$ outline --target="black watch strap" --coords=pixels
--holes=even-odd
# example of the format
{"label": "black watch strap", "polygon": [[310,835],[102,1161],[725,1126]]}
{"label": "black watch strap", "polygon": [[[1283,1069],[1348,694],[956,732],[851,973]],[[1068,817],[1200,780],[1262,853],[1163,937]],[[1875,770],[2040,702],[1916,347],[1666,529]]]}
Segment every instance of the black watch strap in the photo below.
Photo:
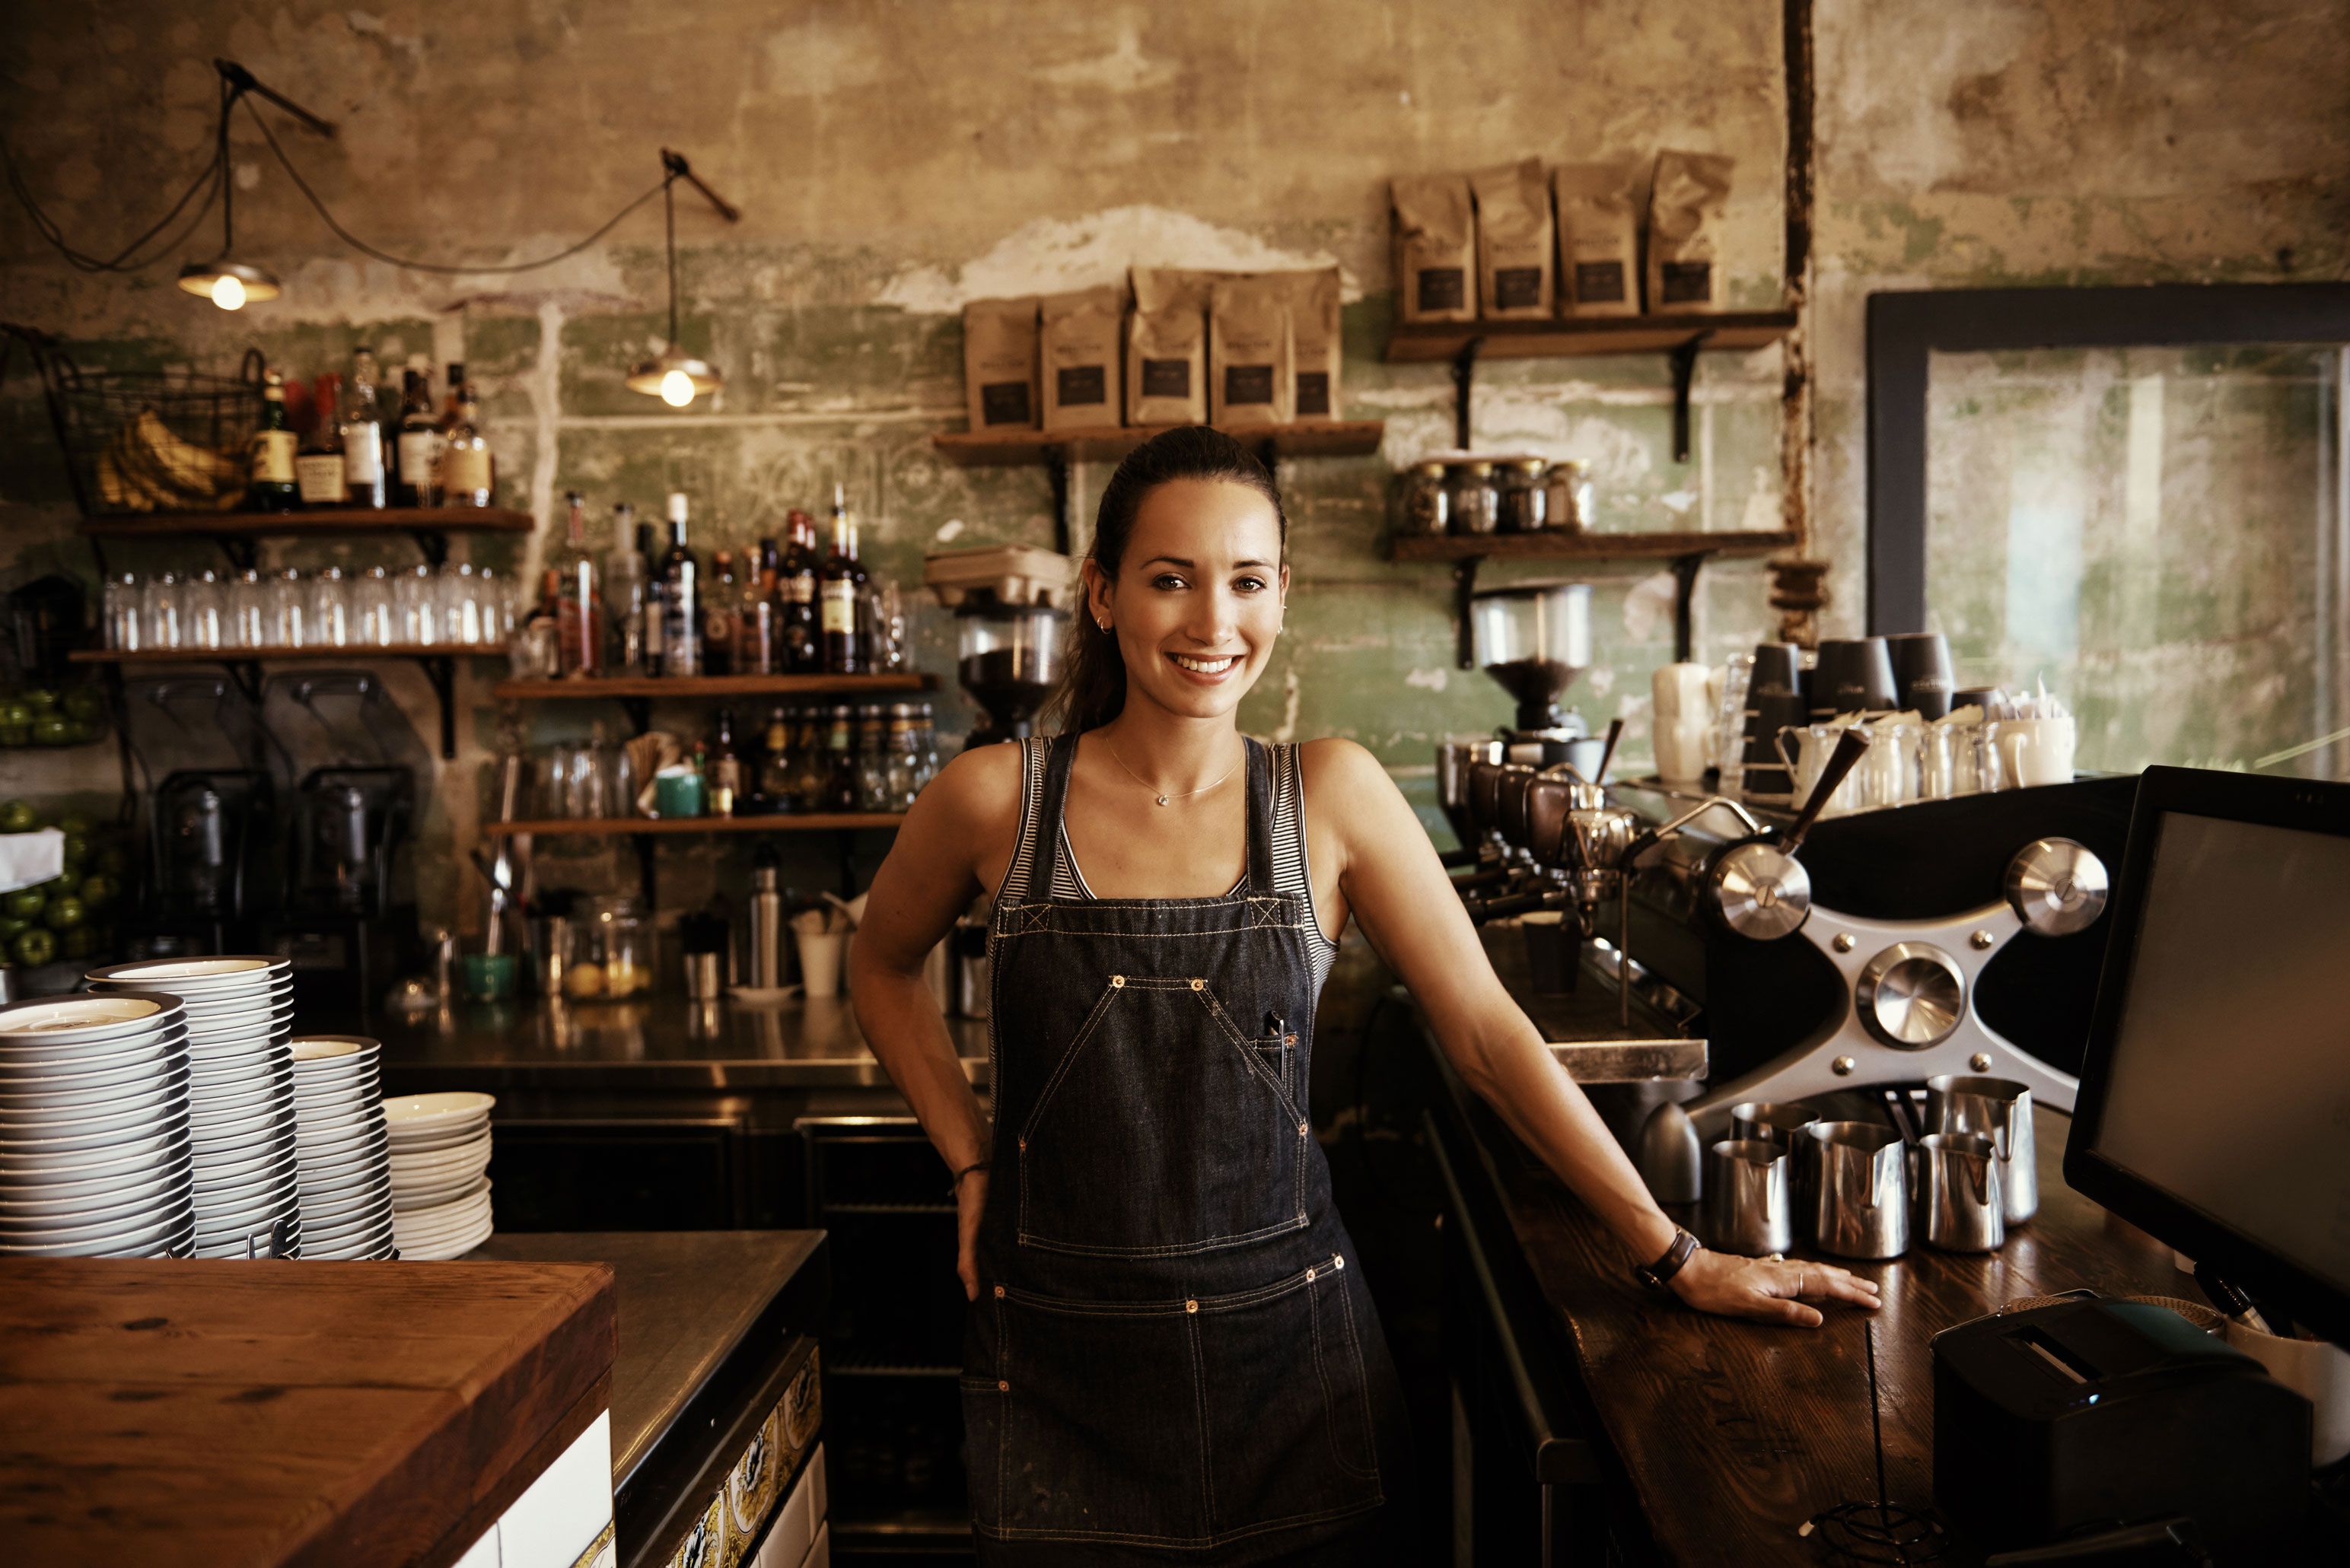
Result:
{"label": "black watch strap", "polygon": [[1686,1230],[1677,1228],[1673,1241],[1661,1257],[1653,1263],[1637,1266],[1633,1272],[1641,1283],[1653,1290],[1663,1291],[1700,1248],[1698,1240]]}

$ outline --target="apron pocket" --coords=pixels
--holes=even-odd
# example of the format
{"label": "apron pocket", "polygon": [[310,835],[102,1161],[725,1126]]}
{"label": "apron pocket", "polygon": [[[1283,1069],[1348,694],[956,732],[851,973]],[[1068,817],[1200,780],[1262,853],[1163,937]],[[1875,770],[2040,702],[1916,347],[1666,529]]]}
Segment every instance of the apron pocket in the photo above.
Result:
{"label": "apron pocket", "polygon": [[1355,1330],[1343,1260],[1334,1256],[1295,1276],[1257,1292],[1200,1302],[1197,1314],[1208,1437],[1211,1524],[1219,1537],[1335,1517],[1377,1505],[1383,1498],[1372,1438],[1365,1359]]}
{"label": "apron pocket", "polygon": [[1061,1053],[1018,1134],[1017,1238],[1023,1245],[1098,1256],[1167,1257],[1232,1246],[1305,1228],[1307,1222],[1305,1148],[1311,1128],[1288,1089],[1283,1044],[1242,1036],[1206,981],[1199,978],[1114,976],[1068,1047]]}
{"label": "apron pocket", "polygon": [[995,1380],[966,1376],[963,1385],[974,1517],[981,1528],[1005,1537],[1110,1539],[1138,1543],[1201,1544],[1207,1537],[1201,1386],[1191,1321],[1181,1303],[1129,1303],[1062,1300],[1009,1290],[980,1306],[993,1309]]}

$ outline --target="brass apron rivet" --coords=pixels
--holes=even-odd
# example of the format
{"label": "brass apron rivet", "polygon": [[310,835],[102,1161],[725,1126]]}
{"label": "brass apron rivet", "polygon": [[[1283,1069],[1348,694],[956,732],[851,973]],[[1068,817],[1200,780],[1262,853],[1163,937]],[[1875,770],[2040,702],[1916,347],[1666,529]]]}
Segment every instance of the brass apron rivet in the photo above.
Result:
{"label": "brass apron rivet", "polygon": [[1309,1124],[1305,1121],[1301,1121],[1297,1126],[1297,1130],[1301,1137],[1309,1135],[1310,1129]]}
{"label": "brass apron rivet", "polygon": [[1009,1386],[1008,1380],[999,1380],[998,1386],[999,1391],[1004,1391],[1008,1392]]}
{"label": "brass apron rivet", "polygon": [[1121,988],[1125,983],[1125,977],[1121,975],[1113,975],[1110,980],[1110,983],[1113,988]]}
{"label": "brass apron rivet", "polygon": [[1305,1280],[1311,1283],[1316,1277],[1316,1270],[1310,1266],[1305,1272]]}
{"label": "brass apron rivet", "polygon": [[1191,988],[1196,992],[1204,990],[1204,979],[1195,978],[1190,981]]}
{"label": "brass apron rivet", "polygon": [[1186,1299],[1185,1307],[1188,1314],[1196,1314],[1199,1309],[1197,1301]]}
{"label": "brass apron rivet", "polygon": [[1334,1255],[1333,1263],[1334,1270],[1343,1270],[1345,1263],[1343,1256]]}
{"label": "brass apron rivet", "polygon": [[993,1287],[993,1296],[999,1299],[1003,1298],[1005,1293],[1004,1287],[999,1284]]}
{"label": "brass apron rivet", "polygon": [[1016,1142],[1017,1148],[1024,1153],[1027,1147],[1027,1139],[1024,1137],[1018,1138]]}

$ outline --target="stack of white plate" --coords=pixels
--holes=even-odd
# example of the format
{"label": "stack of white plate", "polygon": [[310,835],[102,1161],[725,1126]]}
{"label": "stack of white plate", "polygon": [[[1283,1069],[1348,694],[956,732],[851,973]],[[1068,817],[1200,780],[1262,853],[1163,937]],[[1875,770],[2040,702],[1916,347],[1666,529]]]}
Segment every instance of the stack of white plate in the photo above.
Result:
{"label": "stack of white plate", "polygon": [[310,1035],[293,1038],[290,1047],[294,1065],[297,1167],[303,1231],[303,1257],[307,1260],[378,1260],[394,1257],[390,1177],[386,1125],[380,1096],[379,1042],[360,1036]]}
{"label": "stack of white plate", "polygon": [[0,1006],[0,1254],[156,1257],[190,1255],[197,1231],[192,1200],[188,1055],[183,1009],[172,994],[135,993],[58,998]]}
{"label": "stack of white plate", "polygon": [[458,1257],[491,1237],[493,1227],[487,1170],[493,1147],[488,1116],[494,1097],[482,1093],[454,1092],[411,1096],[383,1102],[389,1134],[394,1237],[403,1259],[445,1259]]}
{"label": "stack of white plate", "polygon": [[279,957],[229,957],[143,961],[90,971],[92,992],[105,994],[142,988],[161,989],[180,997],[186,1010],[197,1257],[299,1256],[301,1232],[295,1147],[294,1075],[288,1046],[293,1005],[290,961]]}

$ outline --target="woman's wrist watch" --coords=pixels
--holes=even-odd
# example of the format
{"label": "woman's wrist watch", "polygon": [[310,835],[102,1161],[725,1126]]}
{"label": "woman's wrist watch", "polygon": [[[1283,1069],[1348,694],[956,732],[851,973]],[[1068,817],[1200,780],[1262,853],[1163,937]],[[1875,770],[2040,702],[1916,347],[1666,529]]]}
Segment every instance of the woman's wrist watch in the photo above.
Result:
{"label": "woman's wrist watch", "polygon": [[1669,1288],[1669,1282],[1701,1247],[1696,1238],[1685,1230],[1677,1227],[1672,1241],[1662,1256],[1652,1263],[1636,1266],[1633,1272],[1641,1283],[1652,1290],[1663,1291]]}

